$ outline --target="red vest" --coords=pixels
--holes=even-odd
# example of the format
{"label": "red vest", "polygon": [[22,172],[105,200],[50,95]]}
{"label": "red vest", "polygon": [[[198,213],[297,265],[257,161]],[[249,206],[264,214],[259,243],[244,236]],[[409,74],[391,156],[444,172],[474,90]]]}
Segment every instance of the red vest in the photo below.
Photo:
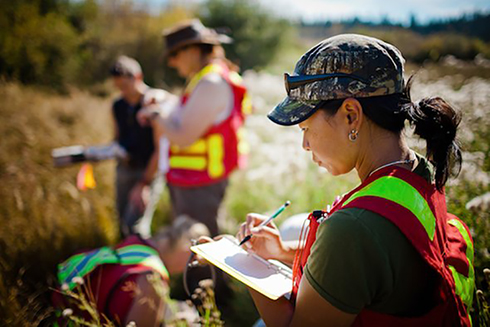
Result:
{"label": "red vest", "polygon": [[[384,217],[397,226],[423,258],[441,277],[441,283],[435,290],[434,298],[437,302],[436,306],[422,317],[400,317],[387,315],[363,309],[354,322],[353,326],[374,326],[378,327],[391,326],[401,327],[408,326],[471,326],[468,310],[471,306],[474,287],[473,252],[473,243],[468,229],[464,223],[456,217],[447,213],[445,195],[437,191],[435,187],[418,175],[405,169],[397,167],[387,167],[377,172],[368,178],[359,186],[338,200],[328,214],[344,208],[360,208],[374,212]],[[306,262],[315,239],[321,217],[328,217],[327,213],[322,211],[309,214],[310,225],[304,249],[297,252],[293,267],[293,299],[295,299]]]}
{"label": "red vest", "polygon": [[232,88],[234,101],[232,110],[229,116],[219,124],[211,126],[198,140],[188,147],[182,147],[171,145],[169,153],[169,170],[167,174],[167,180],[169,184],[185,187],[197,187],[212,184],[224,179],[236,168],[244,164],[246,143],[241,139],[242,128],[245,115],[250,112],[251,104],[241,78],[236,72],[232,72],[223,63],[212,63],[204,68],[192,78],[187,87],[181,101],[182,107],[186,102],[194,89],[202,78],[208,74],[220,74]]}

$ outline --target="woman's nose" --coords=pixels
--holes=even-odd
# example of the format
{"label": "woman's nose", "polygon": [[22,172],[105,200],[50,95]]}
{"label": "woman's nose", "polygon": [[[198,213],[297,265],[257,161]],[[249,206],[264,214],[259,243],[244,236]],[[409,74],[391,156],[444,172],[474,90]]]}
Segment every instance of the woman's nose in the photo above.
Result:
{"label": "woman's nose", "polygon": [[167,65],[171,68],[175,68],[176,63],[175,56],[170,56],[167,61]]}

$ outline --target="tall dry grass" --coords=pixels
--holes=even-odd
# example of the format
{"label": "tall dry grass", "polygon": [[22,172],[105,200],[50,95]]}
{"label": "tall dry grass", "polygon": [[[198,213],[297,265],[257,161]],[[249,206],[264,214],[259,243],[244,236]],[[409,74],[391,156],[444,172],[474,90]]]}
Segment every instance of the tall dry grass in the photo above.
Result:
{"label": "tall dry grass", "polygon": [[51,94],[13,84],[0,84],[0,134],[2,138],[0,145],[0,216],[2,220],[0,231],[0,326],[33,326],[40,322],[49,312],[46,289],[52,284],[56,265],[76,250],[98,246],[114,241],[116,236],[112,201],[113,163],[102,163],[97,166],[95,176],[98,183],[97,192],[81,193],[75,186],[76,167],[61,169],[52,168],[50,155],[52,148],[73,144],[93,144],[111,141],[110,102],[106,99],[100,99],[75,90],[67,96]]}

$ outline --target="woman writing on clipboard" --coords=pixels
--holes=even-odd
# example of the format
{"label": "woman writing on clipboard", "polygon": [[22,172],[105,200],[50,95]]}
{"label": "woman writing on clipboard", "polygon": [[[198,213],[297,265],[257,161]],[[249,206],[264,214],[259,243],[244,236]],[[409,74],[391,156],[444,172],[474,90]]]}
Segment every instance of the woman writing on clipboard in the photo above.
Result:
{"label": "woman writing on clipboard", "polygon": [[[253,236],[244,246],[265,258],[277,259],[293,265],[293,292],[290,300],[283,298],[273,302],[255,291],[250,291],[263,320],[269,326],[471,326],[468,310],[471,305],[474,285],[473,246],[467,227],[457,218],[446,212],[444,186],[450,174],[452,161],[461,162],[461,155],[455,139],[460,117],[448,103],[439,97],[427,98],[412,104],[410,97],[410,82],[405,85],[403,70],[404,59],[397,48],[378,39],[357,35],[340,35],[323,41],[304,54],[297,64],[293,76],[285,75],[285,82],[288,95],[267,117],[279,125],[299,125],[303,133],[303,148],[312,152],[312,160],[335,176],[355,169],[361,181],[360,185],[337,200],[328,211],[316,211],[309,215],[308,226],[299,249],[288,248],[281,240],[277,229],[273,224],[260,228],[255,227],[266,217],[250,213],[238,234],[238,240],[252,232]],[[403,131],[407,119],[415,128],[414,133],[428,142],[426,158],[411,151],[404,140]]]}

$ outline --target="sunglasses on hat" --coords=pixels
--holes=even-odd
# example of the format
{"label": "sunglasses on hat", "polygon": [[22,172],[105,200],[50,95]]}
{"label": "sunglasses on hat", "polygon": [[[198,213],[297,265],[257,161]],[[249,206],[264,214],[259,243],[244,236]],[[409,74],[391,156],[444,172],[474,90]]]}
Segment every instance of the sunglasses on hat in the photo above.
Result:
{"label": "sunglasses on hat", "polygon": [[350,74],[342,73],[319,74],[315,75],[294,75],[292,76],[285,72],[284,76],[285,88],[289,97],[290,91],[299,87],[315,82],[328,79],[335,78],[348,78],[352,79],[357,80],[366,84],[370,84],[366,80],[358,76]]}

